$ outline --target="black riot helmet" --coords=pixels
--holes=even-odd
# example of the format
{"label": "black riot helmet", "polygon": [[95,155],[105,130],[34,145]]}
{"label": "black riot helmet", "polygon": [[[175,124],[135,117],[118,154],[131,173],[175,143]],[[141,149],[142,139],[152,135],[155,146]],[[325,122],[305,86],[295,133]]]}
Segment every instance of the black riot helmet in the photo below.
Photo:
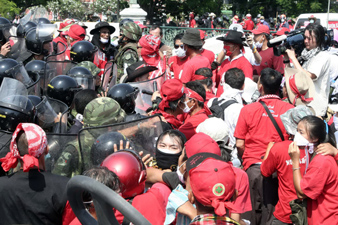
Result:
{"label": "black riot helmet", "polygon": [[37,73],[41,76],[42,75],[43,77],[46,65],[46,62],[41,60],[35,60],[28,62],[25,66],[25,68],[28,74],[31,76],[32,73]]}
{"label": "black riot helmet", "polygon": [[119,26],[121,30],[121,27],[125,24],[130,22],[134,22],[132,19],[128,18],[124,19],[123,19],[119,22]]}
{"label": "black riot helmet", "polygon": [[28,21],[25,25],[19,24],[17,28],[17,37],[19,37],[24,38],[27,32],[32,28],[36,27],[37,25],[36,23],[32,21]]}
{"label": "black riot helmet", "polygon": [[2,31],[4,28],[11,27],[12,25],[12,24],[8,19],[1,17],[0,18],[0,42],[6,42],[4,35]]}
{"label": "black riot helmet", "polygon": [[25,38],[26,42],[26,46],[29,52],[30,52],[37,55],[43,55],[47,56],[53,52],[53,43],[52,45],[54,31],[56,30],[56,26],[53,24],[37,24],[39,25],[35,28],[31,28],[27,33]]}
{"label": "black riot helmet", "polygon": [[35,95],[28,95],[28,97],[34,106],[36,106],[42,101],[41,97],[39,97]]}
{"label": "black riot helmet", "polygon": [[46,18],[39,18],[38,20],[38,24],[53,24]]}
{"label": "black riot helmet", "polygon": [[114,144],[116,144],[118,150],[119,148],[120,150],[120,143],[121,139],[123,142],[123,146],[125,146],[127,141],[128,141],[126,137],[120,133],[118,132],[108,132],[110,133],[105,133],[99,136],[96,140],[92,146],[90,154],[91,162],[94,166],[97,166],[101,164],[106,157],[113,153],[114,153]]}
{"label": "black riot helmet", "polygon": [[59,100],[63,102],[69,106],[71,106],[74,96],[76,92],[82,89],[77,83],[75,79],[69,76],[65,75],[60,75],[53,78],[48,85],[47,90],[47,96],[51,98]]}
{"label": "black riot helmet", "polygon": [[18,62],[16,60],[8,58],[7,58],[0,60],[0,84],[1,84],[4,77],[8,77],[12,78],[11,74],[9,73],[10,69],[18,65]]}
{"label": "black riot helmet", "polygon": [[75,62],[79,63],[83,61],[93,61],[95,52],[97,51],[97,47],[92,44],[91,42],[87,41],[80,41],[76,43],[71,47],[70,56],[72,61]]}
{"label": "black riot helmet", "polygon": [[72,68],[66,74],[73,78],[77,81],[78,85],[81,85],[83,89],[90,89],[95,90],[95,87],[94,78],[92,74],[87,68],[81,66],[77,66]]}
{"label": "black riot helmet", "polygon": [[135,99],[136,99],[140,89],[132,87],[130,84],[121,83],[123,84],[118,84],[114,86],[108,91],[107,96],[112,98],[118,102],[123,110],[128,114],[134,113],[135,109]]}

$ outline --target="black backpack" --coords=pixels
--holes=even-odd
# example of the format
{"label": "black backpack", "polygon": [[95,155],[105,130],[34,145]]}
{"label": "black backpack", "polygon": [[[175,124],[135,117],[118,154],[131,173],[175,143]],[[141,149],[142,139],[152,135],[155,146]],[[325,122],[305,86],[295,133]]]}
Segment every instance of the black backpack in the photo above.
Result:
{"label": "black backpack", "polygon": [[216,98],[212,101],[212,105],[209,108],[212,113],[211,117],[215,117],[220,118],[224,120],[224,110],[232,104],[237,103],[239,103],[236,100],[232,99],[225,101],[223,100],[225,99]]}

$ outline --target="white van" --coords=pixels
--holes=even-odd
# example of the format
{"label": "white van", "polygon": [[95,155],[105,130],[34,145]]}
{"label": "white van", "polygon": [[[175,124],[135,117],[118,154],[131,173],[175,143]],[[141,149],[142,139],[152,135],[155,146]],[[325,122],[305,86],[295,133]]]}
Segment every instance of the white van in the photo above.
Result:
{"label": "white van", "polygon": [[313,17],[316,18],[315,23],[315,24],[319,24],[329,29],[333,29],[338,30],[338,13],[329,13],[329,18],[328,20],[327,13],[307,13],[305,14],[300,14],[298,18],[295,27],[295,29],[304,28],[310,23],[309,18]]}

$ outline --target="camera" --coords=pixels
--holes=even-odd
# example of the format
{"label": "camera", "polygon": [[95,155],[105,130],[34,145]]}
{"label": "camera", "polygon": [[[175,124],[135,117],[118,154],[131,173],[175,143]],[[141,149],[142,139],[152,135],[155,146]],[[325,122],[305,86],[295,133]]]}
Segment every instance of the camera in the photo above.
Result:
{"label": "camera", "polygon": [[285,53],[287,49],[291,49],[291,48],[295,49],[295,53],[299,56],[304,48],[305,48],[304,43],[304,29],[299,29],[291,32],[287,35],[282,35],[278,37],[272,39],[268,41],[268,47],[273,47],[273,51],[275,56],[279,56]]}

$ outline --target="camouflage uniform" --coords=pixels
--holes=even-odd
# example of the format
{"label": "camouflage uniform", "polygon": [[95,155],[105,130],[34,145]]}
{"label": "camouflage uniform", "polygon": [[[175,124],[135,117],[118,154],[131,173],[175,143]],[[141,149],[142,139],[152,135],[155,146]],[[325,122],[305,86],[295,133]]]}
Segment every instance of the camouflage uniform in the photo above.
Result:
{"label": "camouflage uniform", "polygon": [[[78,141],[73,141],[67,144],[63,152],[55,164],[54,168],[52,172],[63,176],[72,177],[72,176],[82,174],[83,171],[91,167],[90,154],[91,148],[93,143],[98,135],[94,134],[84,131],[78,135],[85,135],[85,138],[79,137],[85,142],[81,144],[82,155],[81,153]],[[126,114],[116,101],[111,98],[107,97],[101,97],[93,100],[87,105],[84,111],[83,119],[84,127],[92,127],[112,124],[116,123],[123,122]]]}
{"label": "camouflage uniform", "polygon": [[122,36],[122,37],[126,37],[133,42],[126,41],[128,42],[124,46],[120,46],[120,47],[116,56],[115,59],[118,69],[118,78],[120,78],[124,73],[126,68],[130,66],[132,64],[139,61],[139,57],[137,53],[137,43],[141,37],[142,35],[142,31],[140,27],[135,23],[134,22],[130,22],[125,24],[120,28],[120,32]]}

